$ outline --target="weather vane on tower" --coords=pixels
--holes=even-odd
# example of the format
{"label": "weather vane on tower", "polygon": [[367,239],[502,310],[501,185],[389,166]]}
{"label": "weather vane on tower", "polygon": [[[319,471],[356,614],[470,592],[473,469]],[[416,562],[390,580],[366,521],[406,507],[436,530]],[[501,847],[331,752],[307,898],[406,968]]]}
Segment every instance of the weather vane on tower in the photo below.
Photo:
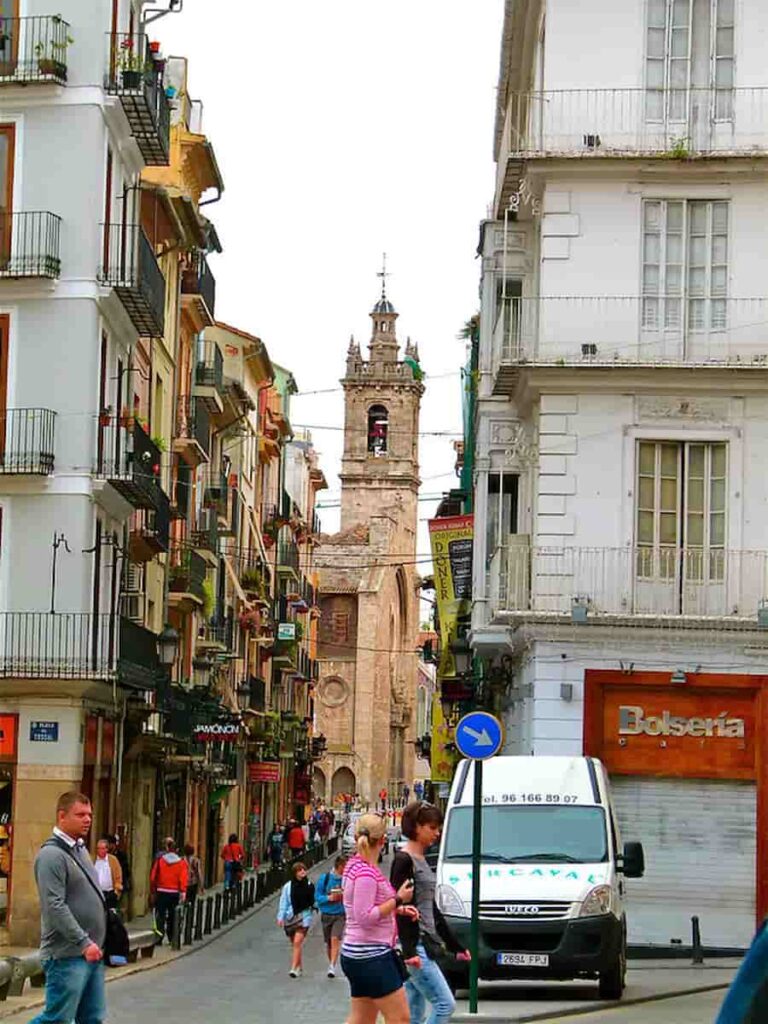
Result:
{"label": "weather vane on tower", "polygon": [[386,269],[386,261],[387,257],[386,252],[383,252],[382,257],[382,270],[378,272],[376,276],[380,277],[382,280],[382,299],[386,299],[386,278],[391,275]]}

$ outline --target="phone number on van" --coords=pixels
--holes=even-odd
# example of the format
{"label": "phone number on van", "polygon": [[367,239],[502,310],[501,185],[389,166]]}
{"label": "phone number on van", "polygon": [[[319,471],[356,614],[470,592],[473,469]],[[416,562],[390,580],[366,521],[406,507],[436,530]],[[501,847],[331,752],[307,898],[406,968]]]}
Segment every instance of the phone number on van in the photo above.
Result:
{"label": "phone number on van", "polygon": [[494,794],[483,797],[483,804],[513,804],[517,803],[530,804],[578,804],[578,796],[569,794],[520,793],[522,794]]}

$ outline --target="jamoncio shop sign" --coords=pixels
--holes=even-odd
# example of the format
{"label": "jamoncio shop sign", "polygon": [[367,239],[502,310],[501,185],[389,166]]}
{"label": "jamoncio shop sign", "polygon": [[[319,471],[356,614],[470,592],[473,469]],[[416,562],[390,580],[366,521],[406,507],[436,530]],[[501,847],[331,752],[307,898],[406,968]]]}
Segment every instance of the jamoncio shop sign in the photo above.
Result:
{"label": "jamoncio shop sign", "polygon": [[240,734],[240,725],[237,723],[215,723],[211,724],[199,724],[194,727],[193,732],[194,739],[198,742],[218,742],[231,743],[236,741]]}

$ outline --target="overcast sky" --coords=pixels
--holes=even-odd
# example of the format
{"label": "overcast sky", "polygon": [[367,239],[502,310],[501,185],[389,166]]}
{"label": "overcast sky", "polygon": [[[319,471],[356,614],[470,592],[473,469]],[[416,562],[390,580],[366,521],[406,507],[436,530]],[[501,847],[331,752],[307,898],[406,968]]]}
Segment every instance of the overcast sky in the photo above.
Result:
{"label": "overcast sky", "polygon": [[[273,359],[293,370],[301,391],[338,390],[293,399],[292,422],[342,428],[343,402],[339,384],[350,334],[367,344],[370,334],[369,312],[378,295],[381,253],[386,250],[389,270],[388,293],[400,314],[397,336],[418,342],[427,385],[421,421],[421,431],[460,431],[460,368],[465,350],[456,333],[478,307],[479,260],[475,257],[479,223],[493,194],[492,132],[503,0],[215,0],[185,0],[182,14],[169,15],[149,27],[150,38],[160,38],[165,54],[189,57],[191,95],[204,103],[204,129],[214,146],[226,185],[223,201],[205,209],[217,226],[225,251],[210,262],[217,281],[217,317],[263,338]],[[453,485],[451,437],[421,437],[422,495],[436,494]],[[312,434],[330,485],[320,500],[325,504],[337,501],[342,432],[314,428]],[[337,511],[320,511],[325,529],[337,528]],[[421,523],[419,551],[429,550],[425,524]],[[423,520],[434,512],[435,501],[420,504]]]}

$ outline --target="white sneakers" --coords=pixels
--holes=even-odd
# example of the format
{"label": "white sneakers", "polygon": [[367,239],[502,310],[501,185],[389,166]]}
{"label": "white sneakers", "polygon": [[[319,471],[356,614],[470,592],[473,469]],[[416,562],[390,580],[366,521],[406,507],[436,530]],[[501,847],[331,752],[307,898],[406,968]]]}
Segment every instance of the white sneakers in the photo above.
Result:
{"label": "white sneakers", "polygon": [[332,979],[336,977],[336,971],[335,966],[331,963],[328,964],[327,978]]}
{"label": "white sneakers", "polygon": [[294,979],[296,979],[302,976],[302,968],[292,968],[289,972],[289,976]]}

